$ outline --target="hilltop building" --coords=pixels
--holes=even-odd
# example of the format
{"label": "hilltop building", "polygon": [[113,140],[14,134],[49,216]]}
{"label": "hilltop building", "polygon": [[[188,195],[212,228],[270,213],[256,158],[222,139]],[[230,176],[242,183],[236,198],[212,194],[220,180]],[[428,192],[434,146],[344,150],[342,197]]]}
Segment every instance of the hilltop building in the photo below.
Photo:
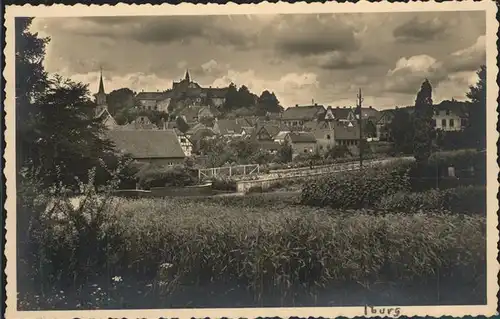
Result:
{"label": "hilltop building", "polygon": [[139,103],[138,107],[147,110],[155,110],[167,112],[182,109],[186,107],[201,106],[206,106],[219,108],[224,104],[228,87],[222,88],[202,87],[196,82],[192,81],[189,71],[187,70],[183,79],[179,81],[174,81],[171,88],[162,92],[141,92],[136,96]]}

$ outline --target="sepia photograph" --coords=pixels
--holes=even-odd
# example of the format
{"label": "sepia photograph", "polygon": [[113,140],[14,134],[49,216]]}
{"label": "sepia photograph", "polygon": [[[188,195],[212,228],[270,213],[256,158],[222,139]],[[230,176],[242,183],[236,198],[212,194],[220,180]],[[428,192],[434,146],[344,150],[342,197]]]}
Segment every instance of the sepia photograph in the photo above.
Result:
{"label": "sepia photograph", "polygon": [[320,314],[375,317],[436,314],[493,315],[496,311],[498,286],[497,231],[497,64],[495,6],[494,2],[438,4],[399,3],[391,10],[389,4],[301,4],[162,6],[123,5],[111,6],[14,6],[6,8],[6,116],[7,240],[7,318],[125,316],[154,318],[166,313],[172,317],[263,316],[316,316]]}

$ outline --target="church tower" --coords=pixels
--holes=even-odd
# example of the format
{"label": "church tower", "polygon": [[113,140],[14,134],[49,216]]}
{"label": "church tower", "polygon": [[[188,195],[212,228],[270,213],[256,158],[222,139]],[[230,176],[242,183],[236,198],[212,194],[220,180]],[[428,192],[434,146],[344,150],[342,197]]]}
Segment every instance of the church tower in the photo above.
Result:
{"label": "church tower", "polygon": [[190,79],[190,75],[188,70],[186,70],[185,79],[183,79],[189,83],[191,82]]}
{"label": "church tower", "polygon": [[102,73],[102,67],[100,73],[100,77],[99,88],[97,94],[95,95],[96,99],[97,108],[96,109],[96,115],[98,115],[105,109],[107,109],[106,96],[106,94],[104,90],[103,78]]}

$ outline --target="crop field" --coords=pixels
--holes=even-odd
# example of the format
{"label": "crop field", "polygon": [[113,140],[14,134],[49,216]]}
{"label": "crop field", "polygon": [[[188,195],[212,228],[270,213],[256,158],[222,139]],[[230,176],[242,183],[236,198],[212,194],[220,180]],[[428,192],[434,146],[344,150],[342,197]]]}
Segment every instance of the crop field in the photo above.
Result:
{"label": "crop field", "polygon": [[[445,214],[418,212],[383,213],[364,210],[345,210],[298,205],[298,194],[254,194],[243,197],[138,199],[117,198],[103,209],[93,245],[77,234],[73,223],[56,224],[50,222],[42,243],[47,251],[45,274],[59,285],[42,292],[21,292],[20,305],[23,309],[150,307],[307,306],[362,305],[366,303],[389,304],[480,304],[485,302],[485,217],[478,215]],[[63,263],[70,267],[57,267]]]}

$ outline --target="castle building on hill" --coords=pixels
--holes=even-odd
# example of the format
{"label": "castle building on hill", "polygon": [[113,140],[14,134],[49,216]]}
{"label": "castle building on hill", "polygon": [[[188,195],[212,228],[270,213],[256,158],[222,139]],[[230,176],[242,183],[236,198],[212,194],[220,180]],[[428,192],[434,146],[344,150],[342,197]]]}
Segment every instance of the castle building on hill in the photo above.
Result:
{"label": "castle building on hill", "polygon": [[170,112],[187,107],[200,106],[206,106],[218,108],[224,104],[226,95],[228,88],[222,88],[202,87],[197,83],[192,81],[188,70],[187,70],[183,79],[177,82],[172,82],[172,88],[162,92],[140,92],[136,97],[139,103],[138,107],[147,110],[156,110],[170,113]]}

